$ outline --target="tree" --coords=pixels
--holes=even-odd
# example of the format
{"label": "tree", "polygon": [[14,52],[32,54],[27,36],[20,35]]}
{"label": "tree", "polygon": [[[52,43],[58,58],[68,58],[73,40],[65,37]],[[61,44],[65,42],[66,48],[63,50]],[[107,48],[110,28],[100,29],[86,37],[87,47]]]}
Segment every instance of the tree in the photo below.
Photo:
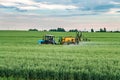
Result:
{"label": "tree", "polygon": [[65,29],[63,28],[57,28],[57,31],[60,32],[65,32]]}
{"label": "tree", "polygon": [[58,28],[56,29],[51,29],[48,31],[59,32],[65,32],[65,29],[63,28]]}
{"label": "tree", "polygon": [[106,32],[106,28],[104,28],[104,32]]}
{"label": "tree", "polygon": [[76,29],[73,29],[69,30],[69,32],[78,32],[78,30]]}
{"label": "tree", "polygon": [[107,28],[102,28],[104,29],[100,28],[100,32],[107,32],[106,29]]}
{"label": "tree", "polygon": [[30,29],[27,31],[39,31],[36,29]]}
{"label": "tree", "polygon": [[100,27],[100,32],[104,32],[105,31],[101,28]]}
{"label": "tree", "polygon": [[92,27],[91,32],[94,32],[94,29]]}
{"label": "tree", "polygon": [[57,32],[56,31],[58,30],[54,29],[50,29],[49,31]]}

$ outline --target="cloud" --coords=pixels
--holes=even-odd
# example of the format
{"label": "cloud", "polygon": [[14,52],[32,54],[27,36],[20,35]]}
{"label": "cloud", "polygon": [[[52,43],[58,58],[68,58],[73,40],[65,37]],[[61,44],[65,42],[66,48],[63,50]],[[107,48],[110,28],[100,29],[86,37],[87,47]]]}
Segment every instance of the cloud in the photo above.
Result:
{"label": "cloud", "polygon": [[[5,9],[7,10],[3,10],[7,12],[11,10],[11,11],[15,10],[19,12],[23,12],[23,15],[26,11],[27,12],[29,13],[27,14],[34,13],[41,15],[41,14],[48,15],[58,15],[56,16],[60,15],[61,17],[61,15],[65,16],[64,15],[68,16],[72,14],[76,16],[90,15],[94,14],[93,15],[99,14],[110,13],[110,15],[113,9],[113,12],[115,12],[113,8],[120,8],[120,1],[118,0],[0,0],[0,8]],[[113,13],[116,14],[120,13],[117,11],[118,13]]]}
{"label": "cloud", "polygon": [[105,14],[120,14],[119,12],[120,10],[120,8],[113,8],[111,9],[107,12]]}
{"label": "cloud", "polygon": [[[85,0],[86,2],[80,2],[82,3],[77,2],[75,3],[83,6],[83,8],[80,8],[84,11],[92,11],[93,13],[100,14],[105,14],[103,13],[112,14],[119,14],[115,12],[117,11],[114,10],[119,9],[120,9],[120,2],[112,0],[103,0],[97,1],[99,0],[94,0],[87,2],[87,1],[89,0]],[[79,0],[77,1],[81,1],[83,0]],[[75,0],[75,1],[76,1],[77,0]],[[88,3],[88,4],[87,5],[87,3]]]}
{"label": "cloud", "polygon": [[92,9],[95,11],[99,11],[106,12],[110,9],[115,7],[115,5],[111,4],[104,4],[96,6]]}
{"label": "cloud", "polygon": [[39,8],[38,7],[30,6],[19,6],[18,9],[23,10],[38,10]]}
{"label": "cloud", "polygon": [[112,1],[110,1],[110,3],[116,5],[120,5],[120,2]]}
{"label": "cloud", "polygon": [[43,2],[45,3],[40,2],[36,2],[32,0],[1,0],[0,3],[0,5],[7,7],[15,7],[21,10],[35,10],[46,9],[51,10],[58,9],[62,10],[69,9],[75,9],[78,7],[71,5],[66,5],[58,4],[60,5],[56,4],[50,4],[46,2],[47,3]]}

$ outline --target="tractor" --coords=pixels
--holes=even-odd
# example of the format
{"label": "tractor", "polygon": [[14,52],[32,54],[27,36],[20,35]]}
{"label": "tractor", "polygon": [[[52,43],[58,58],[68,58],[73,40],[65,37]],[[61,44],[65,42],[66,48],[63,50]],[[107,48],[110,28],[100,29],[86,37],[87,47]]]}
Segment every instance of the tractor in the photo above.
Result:
{"label": "tractor", "polygon": [[[70,44],[79,44],[80,41],[88,41],[88,39],[82,36],[82,32],[76,32],[76,36],[74,37],[70,36],[60,37],[58,42],[60,43],[57,43],[57,44],[61,44],[61,45],[65,44],[69,45]],[[39,44],[56,44],[54,35],[46,35],[42,37],[44,38],[43,39],[38,41]]]}
{"label": "tractor", "polygon": [[43,39],[38,41],[39,44],[56,44],[55,40],[55,36],[51,35],[45,35],[44,37],[43,35]]}

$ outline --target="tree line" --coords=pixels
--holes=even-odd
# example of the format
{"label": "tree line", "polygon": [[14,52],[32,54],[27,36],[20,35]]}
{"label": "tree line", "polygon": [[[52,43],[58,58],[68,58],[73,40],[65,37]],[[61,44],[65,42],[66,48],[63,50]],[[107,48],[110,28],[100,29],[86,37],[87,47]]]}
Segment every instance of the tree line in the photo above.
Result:
{"label": "tree line", "polygon": [[[52,32],[77,32],[81,30],[75,29],[71,29],[68,31],[67,31],[63,28],[59,28],[55,29],[50,29],[47,31]],[[118,31],[107,31],[107,29],[105,28],[101,28],[97,31],[95,31],[93,28],[89,31],[91,32],[120,32],[120,31],[116,30]],[[38,31],[40,30],[33,28],[35,29],[30,29],[27,31]],[[81,31],[84,32],[90,32],[88,31]],[[44,30],[42,31],[46,31],[48,30]]]}

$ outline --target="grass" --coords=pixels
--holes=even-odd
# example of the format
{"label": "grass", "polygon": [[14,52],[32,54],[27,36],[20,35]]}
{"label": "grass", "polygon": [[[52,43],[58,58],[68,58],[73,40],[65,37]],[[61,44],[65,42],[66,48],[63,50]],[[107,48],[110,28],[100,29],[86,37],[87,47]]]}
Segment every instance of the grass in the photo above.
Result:
{"label": "grass", "polygon": [[71,33],[67,32],[66,33],[54,32],[41,32],[13,31],[0,31],[0,80],[51,80],[120,80],[120,37],[120,33],[84,33],[84,36],[90,39],[92,41],[88,42],[82,42],[81,41],[79,45],[39,45],[38,46],[37,41],[42,38],[43,35],[48,34],[52,34],[56,36],[56,40],[58,40],[59,36],[67,36],[72,35],[70,36],[75,36],[75,33]]}

